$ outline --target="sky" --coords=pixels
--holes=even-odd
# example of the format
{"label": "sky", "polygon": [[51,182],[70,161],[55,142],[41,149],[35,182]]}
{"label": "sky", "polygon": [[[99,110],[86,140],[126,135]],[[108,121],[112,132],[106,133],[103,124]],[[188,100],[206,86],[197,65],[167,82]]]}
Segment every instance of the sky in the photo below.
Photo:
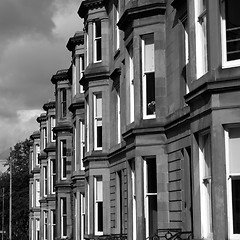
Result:
{"label": "sky", "polygon": [[36,119],[43,111],[42,107],[44,103],[54,99],[54,86],[50,81],[52,76],[57,70],[69,68],[71,63],[71,53],[67,50],[66,45],[70,37],[72,37],[76,31],[82,31],[83,27],[82,21],[77,13],[82,0],[0,0],[0,154],[7,149],[13,146],[18,142],[27,139],[35,131],[39,129]]}

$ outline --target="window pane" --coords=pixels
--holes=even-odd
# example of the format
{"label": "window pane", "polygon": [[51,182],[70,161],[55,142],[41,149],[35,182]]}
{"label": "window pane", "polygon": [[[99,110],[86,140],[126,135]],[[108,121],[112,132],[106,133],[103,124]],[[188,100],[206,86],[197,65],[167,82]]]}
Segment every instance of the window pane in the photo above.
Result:
{"label": "window pane", "polygon": [[101,60],[101,55],[102,55],[101,51],[102,53],[101,48],[101,39],[102,38],[96,40],[96,48],[97,46],[96,53],[96,60],[99,61]]}
{"label": "window pane", "polygon": [[98,202],[97,204],[98,218],[98,225],[97,227],[99,232],[102,232],[103,230],[103,202]]}
{"label": "window pane", "polygon": [[144,62],[144,68],[145,66],[144,72],[153,72],[154,70],[154,36],[153,34],[149,34],[149,35],[143,37],[143,38],[145,42],[144,57],[145,57]]}
{"label": "window pane", "polygon": [[101,117],[102,115],[102,95],[100,94],[96,94],[96,117]]}
{"label": "window pane", "polygon": [[229,148],[230,160],[229,173],[232,174],[236,173],[240,173],[240,163],[239,159],[240,149],[240,128],[234,128],[229,131]]}
{"label": "window pane", "polygon": [[240,179],[232,179],[232,201],[233,223],[233,233],[236,234],[240,234]]}
{"label": "window pane", "polygon": [[95,36],[96,38],[101,37],[101,21],[96,21],[95,24]]}
{"label": "window pane", "polygon": [[147,189],[148,193],[157,193],[157,180],[156,163],[156,159],[151,159],[147,160]]}
{"label": "window pane", "polygon": [[102,201],[103,197],[102,181],[102,177],[96,177],[96,200],[98,201]]}
{"label": "window pane", "polygon": [[240,14],[239,16],[240,1],[236,0],[227,0],[229,1],[225,1],[226,15],[226,25],[227,55],[227,61],[239,59],[240,57]]}
{"label": "window pane", "polygon": [[146,73],[146,94],[147,94],[146,98],[147,102],[147,115],[154,114],[155,112],[155,76],[154,72],[150,73]]}
{"label": "window pane", "polygon": [[153,236],[157,231],[157,195],[153,195],[155,196],[151,196],[147,197],[149,198],[149,206],[148,204],[149,208],[149,236]]}

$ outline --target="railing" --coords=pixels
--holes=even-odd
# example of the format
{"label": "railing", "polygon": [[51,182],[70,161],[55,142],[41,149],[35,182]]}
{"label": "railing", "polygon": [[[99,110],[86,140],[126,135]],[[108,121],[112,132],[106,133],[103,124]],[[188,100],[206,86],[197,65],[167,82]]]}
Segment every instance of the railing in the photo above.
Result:
{"label": "railing", "polygon": [[147,238],[145,239],[148,240],[192,240],[192,232],[188,231],[183,231],[176,229],[171,230],[167,230],[161,229],[162,230],[158,230],[154,235]]}
{"label": "railing", "polygon": [[127,235],[125,234],[113,234],[111,235],[95,236],[89,236],[86,238],[84,239],[91,240],[127,240]]}

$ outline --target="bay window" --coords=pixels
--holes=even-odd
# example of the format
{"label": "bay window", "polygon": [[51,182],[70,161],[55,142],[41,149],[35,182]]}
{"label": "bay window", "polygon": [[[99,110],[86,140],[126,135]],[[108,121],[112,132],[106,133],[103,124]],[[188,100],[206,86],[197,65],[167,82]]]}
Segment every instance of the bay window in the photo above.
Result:
{"label": "bay window", "polygon": [[60,143],[60,151],[61,167],[61,179],[66,179],[67,175],[67,151],[66,140],[61,140]]}
{"label": "bay window", "polygon": [[155,116],[155,73],[154,42],[154,34],[148,34],[142,36],[142,75],[143,73],[142,80],[142,104],[143,118],[145,119],[150,118],[154,118]]}
{"label": "bay window", "polygon": [[212,193],[211,162],[211,137],[209,133],[204,133],[200,135],[199,142],[200,150],[199,154],[200,154],[199,158],[200,176],[200,196],[201,218],[201,237],[206,238],[210,238],[211,240],[212,234],[212,201],[211,199]]}
{"label": "bay window", "polygon": [[240,165],[239,158],[240,150],[239,146],[240,142],[240,127],[229,128],[225,133],[226,151],[226,172],[227,192],[227,196],[228,218],[228,229],[229,239],[240,239],[240,207],[239,209],[240,203]]}
{"label": "bay window", "polygon": [[67,237],[67,200],[64,196],[63,198],[60,198],[60,202],[61,210],[60,208],[61,214],[60,213],[61,218],[61,237],[63,238]]}
{"label": "bay window", "polygon": [[94,99],[94,149],[97,150],[101,150],[102,148],[102,93],[96,93],[93,95]]}
{"label": "bay window", "polygon": [[225,0],[222,3],[222,53],[223,67],[230,67],[239,66],[240,64],[240,16],[238,12],[238,10],[240,6],[240,2],[236,0]]}
{"label": "bay window", "polygon": [[94,224],[95,234],[98,235],[102,235],[103,233],[103,192],[102,177],[100,176],[95,176],[94,179],[94,220],[95,220]]}
{"label": "bay window", "polygon": [[156,158],[148,158],[144,160],[144,184],[145,204],[145,212],[146,232],[146,238],[147,238],[155,234],[157,230],[157,175]]}
{"label": "bay window", "polygon": [[196,12],[196,68],[197,78],[199,78],[205,74],[207,72],[208,68],[208,61],[207,40],[207,10],[206,6],[207,0],[195,0],[196,8],[195,6]]}
{"label": "bay window", "polygon": [[94,62],[100,62],[102,59],[102,37],[101,24],[101,20],[96,20],[95,22],[94,20],[93,29],[93,33],[94,47],[93,51],[94,55]]}

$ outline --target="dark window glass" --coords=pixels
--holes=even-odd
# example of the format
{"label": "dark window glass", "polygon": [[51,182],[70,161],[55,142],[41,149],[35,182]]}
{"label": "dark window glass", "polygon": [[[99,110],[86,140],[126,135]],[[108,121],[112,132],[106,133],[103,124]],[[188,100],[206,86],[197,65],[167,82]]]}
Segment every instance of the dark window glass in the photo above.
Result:
{"label": "dark window glass", "polygon": [[97,203],[98,209],[98,224],[97,228],[98,226],[98,231],[101,232],[103,231],[103,202],[99,202]]}
{"label": "dark window glass", "polygon": [[240,6],[240,1],[238,0],[227,0],[226,2],[225,0],[226,18],[226,38],[227,44],[227,60],[229,61],[233,60],[240,59],[240,16],[239,12]]}
{"label": "dark window glass", "polygon": [[154,114],[155,112],[155,76],[154,72],[149,72],[151,73],[146,73],[146,90],[147,98],[146,96],[147,104],[147,115]]}
{"label": "dark window glass", "polygon": [[96,52],[96,60],[99,61],[100,61],[102,57],[101,42],[101,38],[96,40],[96,46],[97,44],[96,49],[97,47]]}
{"label": "dark window glass", "polygon": [[236,234],[240,234],[240,179],[234,179],[233,177],[232,182],[232,201],[233,223],[233,233]]}
{"label": "dark window glass", "polygon": [[97,147],[102,147],[102,126],[97,126]]}
{"label": "dark window glass", "polygon": [[148,193],[157,193],[157,181],[156,164],[156,159],[151,159],[147,160],[147,178],[148,178],[147,180],[148,184],[147,188]]}

